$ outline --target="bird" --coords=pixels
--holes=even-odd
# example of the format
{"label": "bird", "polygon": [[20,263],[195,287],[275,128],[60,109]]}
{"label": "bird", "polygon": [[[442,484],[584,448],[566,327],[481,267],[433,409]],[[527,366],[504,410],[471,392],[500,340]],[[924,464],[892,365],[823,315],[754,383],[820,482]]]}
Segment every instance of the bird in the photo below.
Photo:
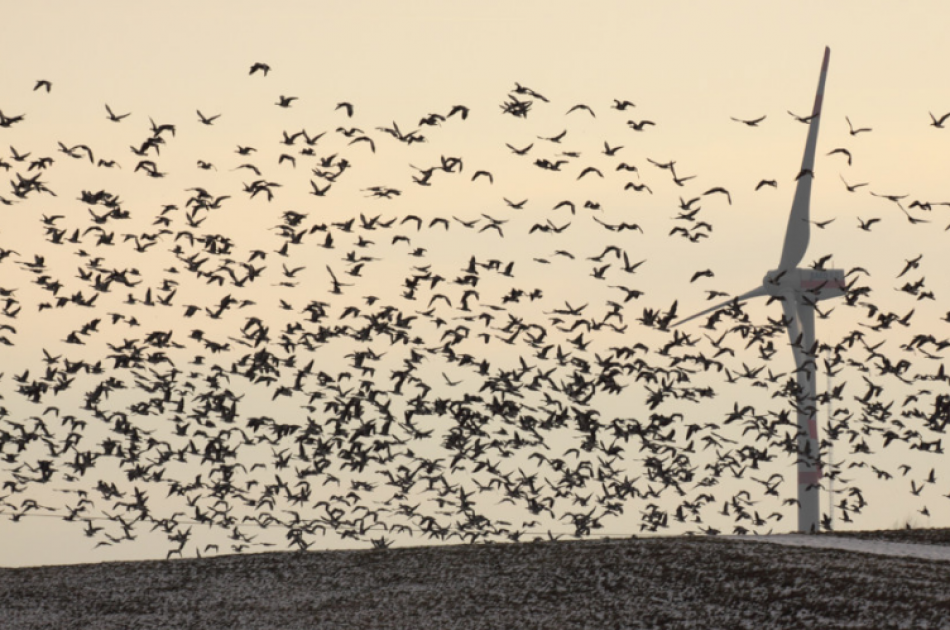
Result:
{"label": "bird", "polygon": [[858,218],[859,222],[859,229],[866,231],[870,231],[871,226],[875,223],[881,220],[878,218],[872,218],[866,221],[862,220],[863,219]]}
{"label": "bird", "polygon": [[855,192],[856,189],[860,187],[867,186],[869,183],[860,183],[853,185],[849,185],[846,180],[844,180],[843,176],[839,176],[849,192]]}
{"label": "bird", "polygon": [[354,107],[351,103],[347,102],[340,102],[335,105],[335,110],[343,109],[347,117],[350,118],[353,116],[354,111]]}
{"label": "bird", "polygon": [[252,75],[259,71],[263,73],[264,76],[267,76],[271,68],[268,64],[261,62],[254,62],[250,68],[249,75]]}
{"label": "bird", "polygon": [[536,136],[540,139],[549,141],[555,143],[560,143],[562,139],[566,136],[567,130],[565,130],[558,134],[554,136],[548,137]]}
{"label": "bird", "polygon": [[635,121],[633,120],[628,120],[627,123],[628,126],[635,131],[643,131],[645,126],[655,126],[655,122],[648,120]]}
{"label": "bird", "polygon": [[701,194],[706,195],[717,193],[725,194],[727,198],[729,205],[731,205],[731,196],[729,192],[725,188],[719,187],[714,187]]}
{"label": "bird", "polygon": [[33,91],[36,91],[42,88],[48,93],[50,93],[52,86],[51,82],[47,80],[42,79],[36,81]]}
{"label": "bird", "polygon": [[522,85],[516,82],[515,85],[516,86],[513,92],[519,94],[524,94],[540,100],[544,102],[550,102],[547,98],[530,88]]}
{"label": "bird", "polygon": [[923,255],[921,254],[915,258],[911,259],[905,261],[906,265],[902,271],[896,278],[900,278],[912,269],[917,269],[921,260]]}
{"label": "bird", "polygon": [[930,125],[936,128],[943,128],[944,123],[950,116],[950,112],[943,115],[938,118],[933,115],[932,113],[928,112],[932,121]]}
{"label": "bird", "polygon": [[854,136],[862,132],[868,132],[872,131],[872,128],[861,128],[855,129],[852,124],[849,118],[846,115],[846,120],[848,124],[849,128],[850,135]]}
{"label": "bird", "polygon": [[208,117],[204,116],[198,109],[197,113],[199,117],[199,121],[204,124],[210,126],[216,119],[220,117],[220,114]]}
{"label": "bird", "polygon": [[19,162],[22,162],[29,158],[29,156],[32,154],[29,152],[22,154],[17,151],[13,146],[10,146],[12,160]]}
{"label": "bird", "polygon": [[770,180],[764,179],[759,181],[754,190],[757,191],[761,188],[765,186],[774,187],[772,188],[777,188],[778,185],[776,180],[772,179]]}
{"label": "bird", "polygon": [[372,153],[375,153],[375,143],[370,137],[366,136],[360,136],[351,140],[348,144],[352,145],[358,142],[364,142],[368,143]]}
{"label": "bird", "polygon": [[811,122],[811,120],[818,114],[813,114],[809,116],[804,117],[797,115],[790,111],[788,111],[789,115],[793,117],[796,121],[807,124]]}
{"label": "bird", "polygon": [[592,166],[588,166],[580,172],[577,178],[579,180],[589,173],[593,173],[597,175],[602,178],[604,177],[600,170]]}
{"label": "bird", "polygon": [[739,122],[751,127],[757,127],[759,123],[763,121],[767,117],[764,115],[758,118],[749,120],[734,118],[736,117],[730,117],[734,121]]}
{"label": "bird", "polygon": [[328,264],[326,267],[331,277],[332,283],[332,287],[330,292],[334,294],[342,294],[341,287],[350,286],[354,286],[351,284],[340,283],[332,270]]}
{"label": "bird", "polygon": [[604,150],[601,152],[609,157],[614,156],[618,151],[624,148],[623,146],[619,146],[611,147],[606,140],[604,143]]}
{"label": "bird", "polygon": [[624,190],[632,189],[637,192],[641,192],[641,191],[645,190],[652,195],[652,190],[645,184],[637,184],[633,182],[629,182],[624,186]]}
{"label": "bird", "polygon": [[313,180],[310,180],[311,187],[313,189],[310,194],[320,197],[322,197],[326,195],[332,185],[333,184],[327,184],[324,188],[320,188]]}
{"label": "bird", "polygon": [[446,116],[446,118],[450,118],[458,113],[461,116],[462,120],[466,120],[469,114],[470,110],[467,106],[461,105],[454,105],[450,110]]}
{"label": "bird", "polygon": [[275,104],[283,108],[289,108],[294,100],[298,100],[299,97],[279,95],[279,101]]}
{"label": "bird", "polygon": [[575,111],[579,110],[583,110],[588,112],[592,117],[596,117],[596,116],[592,109],[588,106],[584,104],[576,104],[569,109],[566,113],[569,114]]}
{"label": "bird", "polygon": [[827,154],[825,154],[829,156],[835,154],[842,154],[846,156],[848,161],[848,165],[851,166],[852,162],[852,155],[847,149],[843,148],[836,148],[831,151]]}
{"label": "bird", "polygon": [[874,196],[886,199],[893,202],[902,207],[900,201],[909,195],[896,195],[878,194],[871,190],[871,195]]}

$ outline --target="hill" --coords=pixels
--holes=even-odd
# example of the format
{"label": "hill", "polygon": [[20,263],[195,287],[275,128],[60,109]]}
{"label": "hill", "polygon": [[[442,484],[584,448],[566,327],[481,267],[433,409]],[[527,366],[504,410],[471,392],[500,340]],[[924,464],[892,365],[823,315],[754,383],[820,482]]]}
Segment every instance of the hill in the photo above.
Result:
{"label": "hill", "polygon": [[709,537],[580,541],[408,548],[383,550],[277,553],[180,560],[8,569],[0,569],[0,617],[10,629],[163,627],[214,628],[484,628],[524,627],[573,628],[738,628],[844,627],[853,628],[943,627],[950,615],[950,563],[831,550],[783,546]]}

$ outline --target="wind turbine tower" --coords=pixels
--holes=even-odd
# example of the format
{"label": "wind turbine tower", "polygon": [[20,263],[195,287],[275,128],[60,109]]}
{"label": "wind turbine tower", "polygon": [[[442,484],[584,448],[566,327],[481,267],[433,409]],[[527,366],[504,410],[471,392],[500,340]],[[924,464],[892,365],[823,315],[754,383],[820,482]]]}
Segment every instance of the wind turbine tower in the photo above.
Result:
{"label": "wind turbine tower", "polygon": [[814,318],[815,304],[819,301],[845,295],[845,271],[838,269],[808,269],[798,267],[807,250],[810,234],[810,201],[817,141],[825,83],[831,51],[826,46],[820,73],[819,82],[809,125],[804,154],[790,213],[782,252],[778,268],[767,272],[760,286],[739,296],[677,322],[675,326],[749,298],[767,296],[781,301],[785,323],[795,359],[797,383],[795,402],[798,429],[797,450],[797,481],[799,509],[798,530],[807,533],[817,532],[820,527],[820,481],[822,476],[817,429],[816,379],[818,358]]}

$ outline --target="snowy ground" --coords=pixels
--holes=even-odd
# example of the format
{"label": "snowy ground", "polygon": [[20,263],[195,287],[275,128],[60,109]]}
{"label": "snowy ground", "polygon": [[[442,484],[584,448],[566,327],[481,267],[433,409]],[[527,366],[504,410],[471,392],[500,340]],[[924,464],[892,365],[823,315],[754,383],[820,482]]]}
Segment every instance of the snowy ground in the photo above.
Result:
{"label": "snowy ground", "polygon": [[[944,547],[820,536],[785,536],[758,539],[682,538],[484,545],[309,553],[280,553],[159,562],[114,563],[0,570],[0,626],[11,629],[160,627],[165,628],[499,628],[511,627],[602,628],[941,628],[950,628],[950,566]],[[845,551],[826,545],[844,546],[873,553]],[[907,557],[928,550],[933,556]],[[895,548],[903,554],[883,556]]]}
{"label": "snowy ground", "polygon": [[841,536],[813,536],[797,534],[784,534],[782,535],[756,536],[746,536],[744,540],[791,546],[844,550],[879,555],[941,561],[950,561],[950,546],[937,544],[925,544],[901,542],[891,542],[882,539],[856,538]]}

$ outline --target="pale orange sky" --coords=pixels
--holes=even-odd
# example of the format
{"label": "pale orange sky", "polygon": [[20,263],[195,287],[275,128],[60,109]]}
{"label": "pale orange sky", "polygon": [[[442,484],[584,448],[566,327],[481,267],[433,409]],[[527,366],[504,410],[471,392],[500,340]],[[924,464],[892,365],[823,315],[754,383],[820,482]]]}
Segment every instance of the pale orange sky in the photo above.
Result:
{"label": "pale orange sky", "polygon": [[[18,250],[23,260],[42,250],[72,292],[78,258],[43,242],[42,215],[63,214],[70,228],[89,224],[78,191],[104,189],[117,193],[138,219],[128,231],[146,231],[162,203],[184,204],[193,185],[231,198],[202,228],[235,236],[243,255],[258,238],[273,244],[280,212],[291,209],[328,222],[359,215],[479,218],[482,213],[507,220],[504,238],[452,226],[445,235],[402,228],[427,255],[368,266],[355,294],[391,293],[411,264],[430,264],[448,278],[474,253],[480,258],[517,259],[515,288],[545,287],[544,303],[520,311],[537,318],[568,301],[603,316],[606,301],[623,297],[612,285],[636,286],[646,294],[625,308],[626,333],[597,338],[598,353],[642,339],[656,349],[664,341],[635,322],[644,307],[665,309],[676,299],[682,315],[707,307],[706,289],[738,294],[754,287],[777,264],[806,129],[786,113],[809,113],[824,46],[832,48],[812,197],[812,219],[836,221],[815,230],[802,266],[832,252],[836,268],[865,267],[877,306],[903,314],[915,308],[914,326],[880,336],[895,357],[914,333],[946,338],[950,324],[940,321],[950,306],[938,273],[948,267],[949,206],[911,213],[931,223],[911,226],[896,205],[868,193],[909,195],[905,201],[950,201],[946,178],[950,130],[930,127],[930,115],[950,112],[950,86],[941,79],[950,48],[941,30],[949,12],[943,3],[800,2],[779,9],[759,2],[593,2],[486,2],[275,2],[169,2],[150,7],[117,2],[29,2],[8,7],[0,31],[0,112],[26,115],[24,122],[0,131],[0,157],[11,162],[10,148],[57,160],[43,178],[58,195],[0,207],[0,247]],[[16,320],[15,346],[0,346],[3,404],[14,413],[35,415],[12,385],[13,374],[44,369],[41,349],[71,355],[63,336],[93,316],[88,312],[36,312],[36,303],[48,299],[10,257],[0,265],[0,287],[16,288],[25,310]],[[93,550],[79,527],[46,519],[0,520],[0,566],[165,556],[166,540]],[[325,199],[310,196],[310,164],[277,165],[281,133],[301,130],[326,133],[317,153],[345,155],[355,166]],[[930,489],[929,520],[915,514],[921,502],[906,500],[908,479],[881,487],[861,526],[886,528],[913,517],[926,526],[948,525],[945,484]],[[681,197],[694,198],[715,185],[731,190],[732,206],[718,196],[703,197],[703,218],[714,226],[712,236],[697,244],[669,236]],[[157,161],[168,176],[154,180],[136,172],[129,146],[149,136],[149,117],[178,127]],[[326,263],[341,271],[346,265],[315,247],[293,261],[304,267],[293,303],[329,298]],[[396,123],[406,132],[430,112],[446,113],[456,103],[471,107],[470,118],[421,128],[428,142],[406,147],[378,129]],[[142,310],[143,331],[173,326],[183,341],[194,327],[222,339],[240,327]],[[635,276],[611,269],[608,283],[593,280],[588,260],[610,243],[624,247],[632,260],[648,260]],[[154,285],[169,262],[151,253],[173,247],[168,238],[143,257],[121,242],[107,252],[111,265],[137,266]],[[923,253],[921,270],[937,300],[919,301],[897,290],[904,261]],[[240,192],[256,176],[233,168],[250,160],[282,185],[271,205]],[[722,395],[695,420],[718,418],[740,400],[778,406],[761,392],[723,386]],[[524,121],[502,114],[499,106],[518,82],[544,95]],[[464,157],[464,175],[435,177],[433,187],[417,187],[410,178],[445,155]],[[837,304],[835,316],[818,322],[819,339],[841,339],[865,314]],[[645,392],[632,385],[620,396],[599,401],[604,417],[639,415]],[[97,168],[59,153],[57,143],[89,145],[98,157],[119,160],[122,170]],[[560,174],[545,172],[530,163],[562,150],[581,154]],[[272,305],[287,294],[279,286],[254,289],[261,315],[284,318]],[[181,287],[175,304],[214,300],[228,291],[198,285]],[[374,138],[377,150],[348,145],[336,127],[355,125]],[[676,160],[680,174],[697,176],[681,188],[645,160]],[[623,533],[637,530],[640,506],[634,502],[608,529]],[[793,362],[783,336],[779,339],[771,370],[788,372]],[[404,192],[393,200],[367,199],[364,187],[386,185]],[[608,233],[591,218],[613,223],[637,222],[645,232]],[[528,234],[531,224],[572,222],[563,234]],[[652,196],[623,190],[625,180],[649,184]],[[248,402],[254,413],[275,415],[269,399]],[[755,304],[749,314],[778,318],[781,309]],[[619,159],[638,165],[641,177],[613,170]],[[497,344],[487,351],[500,363],[517,357]],[[535,146],[529,157],[514,157],[504,144]],[[247,75],[257,60],[274,68],[267,77]],[[117,125],[106,119],[106,104],[130,117]],[[848,399],[865,392],[859,373],[853,373]],[[614,99],[630,99],[637,106],[622,113],[609,108]],[[628,119],[656,122],[641,134],[626,127]],[[577,202],[577,215],[551,208],[565,198]],[[597,166],[606,176],[575,179],[584,166]],[[494,183],[469,181],[478,168],[493,172]],[[245,159],[233,152],[237,145],[256,146],[258,155]],[[573,264],[551,256],[560,247],[578,254]],[[355,104],[352,120],[333,108],[342,100]],[[757,129],[729,119],[768,116]],[[199,124],[195,110],[220,117],[211,127]],[[873,132],[851,136],[844,116]],[[840,146],[852,151],[853,164],[827,152]],[[759,179],[778,179],[778,189],[753,190]],[[858,219],[881,218],[869,233],[858,230]],[[714,269],[715,278],[689,282],[694,271]],[[603,142],[625,147],[614,157],[602,156]],[[299,97],[288,110],[274,105],[280,95]],[[52,81],[51,94],[32,90],[38,78]],[[580,102],[591,106],[597,117],[567,110]],[[434,362],[425,368],[436,381],[447,367]],[[869,185],[849,194],[840,178]],[[598,200],[604,211],[580,210],[584,200]],[[938,363],[909,355],[927,373]],[[503,199],[528,201],[521,211],[508,208]],[[196,159],[212,161],[218,170],[199,171]],[[567,130],[561,146],[541,140]],[[140,331],[110,332],[112,343]],[[939,466],[942,458],[930,455],[919,466]],[[710,350],[702,328],[690,330]],[[389,248],[389,233],[371,235]],[[277,274],[281,263],[272,257],[267,264]]]}

